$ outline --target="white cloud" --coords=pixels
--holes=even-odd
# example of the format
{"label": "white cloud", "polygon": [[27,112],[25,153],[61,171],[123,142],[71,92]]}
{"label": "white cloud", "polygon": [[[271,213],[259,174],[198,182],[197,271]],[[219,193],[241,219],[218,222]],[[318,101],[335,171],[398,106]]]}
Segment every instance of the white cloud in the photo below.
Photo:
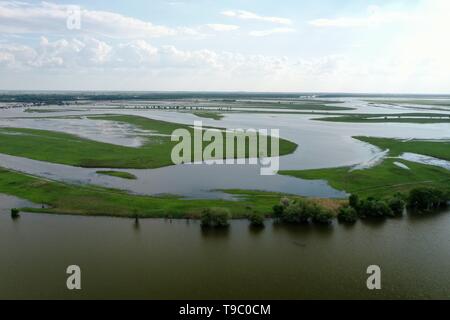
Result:
{"label": "white cloud", "polygon": [[267,22],[284,25],[290,25],[294,23],[289,19],[287,18],[268,16],[263,16],[252,12],[241,10],[232,11],[234,10],[229,10],[227,11],[223,11],[222,14],[224,16],[236,18],[244,20],[251,20]]}
{"label": "white cloud", "polygon": [[107,43],[94,38],[88,37],[68,39],[63,38],[55,41],[50,41],[43,36],[40,42],[34,47],[15,44],[0,44],[0,64],[12,70],[40,70],[44,72],[49,69],[60,70],[65,73],[71,70],[92,70],[96,68],[112,71],[116,69],[127,70],[148,70],[164,72],[164,70],[174,70],[179,74],[186,72],[200,72],[226,74],[253,75],[268,75],[286,69],[296,64],[285,57],[258,55],[248,55],[232,52],[219,52],[207,49],[195,50],[183,50],[171,45],[163,45],[157,48],[144,40],[135,40],[128,42],[116,44]]}
{"label": "white cloud", "polygon": [[409,21],[416,18],[414,14],[412,13],[401,11],[394,11],[384,10],[377,6],[369,6],[365,15],[361,17],[348,17],[326,18],[316,19],[309,22],[310,25],[317,27],[330,27],[345,28],[364,27],[375,26],[384,24],[389,23],[395,23]]}
{"label": "white cloud", "polygon": [[215,31],[221,32],[224,31],[234,31],[239,29],[240,27],[236,25],[224,24],[207,24],[206,26]]}
{"label": "white cloud", "polygon": [[285,33],[291,33],[296,31],[295,29],[289,28],[273,28],[275,29],[261,30],[257,30],[249,32],[249,35],[255,37],[263,37],[272,35],[276,34]]}
{"label": "white cloud", "polygon": [[45,2],[37,3],[30,3],[14,1],[0,1],[0,32],[4,34],[10,33],[17,34],[28,33],[65,34],[94,34],[112,37],[131,38],[154,37],[181,35],[197,35],[198,33],[195,29],[183,27],[177,28],[172,28],[165,26],[153,24],[149,22],[112,12],[91,10],[79,7],[81,27],[79,30],[69,30],[67,27],[67,19],[76,7],[69,5],[63,5]]}

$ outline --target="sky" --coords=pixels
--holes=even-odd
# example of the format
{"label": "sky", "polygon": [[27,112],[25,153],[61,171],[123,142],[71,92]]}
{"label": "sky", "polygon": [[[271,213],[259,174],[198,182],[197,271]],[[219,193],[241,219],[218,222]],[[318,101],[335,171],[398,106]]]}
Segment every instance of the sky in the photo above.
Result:
{"label": "sky", "polygon": [[0,90],[110,90],[155,91],[351,92],[360,93],[450,93],[450,21],[449,17],[450,1],[446,0],[314,0],[282,0],[278,1],[254,0],[227,1],[207,0],[118,0],[0,1]]}

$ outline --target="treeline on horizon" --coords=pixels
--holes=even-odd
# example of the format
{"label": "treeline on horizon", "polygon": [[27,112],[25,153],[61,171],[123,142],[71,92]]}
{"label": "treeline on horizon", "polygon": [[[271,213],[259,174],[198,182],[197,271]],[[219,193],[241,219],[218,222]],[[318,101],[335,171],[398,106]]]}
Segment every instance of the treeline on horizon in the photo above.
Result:
{"label": "treeline on horizon", "polygon": [[35,91],[31,92],[23,91],[5,91],[0,93],[0,102],[33,103],[57,103],[83,101],[103,101],[107,100],[112,101],[155,100],[176,99],[219,99],[225,102],[232,102],[239,99],[305,99],[313,97],[317,99],[324,98],[334,98],[357,97],[374,98],[378,97],[405,98],[450,98],[450,95],[432,95],[410,94],[363,94],[341,93],[295,93],[245,92],[145,92],[119,91],[111,92],[63,91]]}

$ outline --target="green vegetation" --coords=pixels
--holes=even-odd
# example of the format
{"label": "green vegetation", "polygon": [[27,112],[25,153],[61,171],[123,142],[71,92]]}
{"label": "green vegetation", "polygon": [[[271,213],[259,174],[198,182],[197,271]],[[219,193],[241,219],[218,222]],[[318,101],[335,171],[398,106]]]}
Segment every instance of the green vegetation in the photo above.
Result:
{"label": "green vegetation", "polygon": [[338,216],[337,217],[339,222],[343,223],[347,223],[352,224],[356,223],[358,219],[358,214],[356,210],[350,205],[346,206],[342,206],[339,210]]}
{"label": "green vegetation", "polygon": [[368,100],[366,101],[370,103],[381,104],[387,104],[394,105],[398,104],[403,105],[403,104],[414,105],[419,105],[438,106],[450,106],[450,100],[441,100],[443,99],[435,100],[431,100],[421,99],[423,100],[415,99],[399,99],[385,100],[382,99],[378,100]]}
{"label": "green vegetation", "polygon": [[[154,131],[158,134],[150,137],[141,148],[126,147],[84,139],[73,135],[59,132],[29,129],[5,128],[0,128],[0,153],[23,157],[38,160],[75,166],[99,168],[135,168],[139,169],[150,168],[155,168],[172,165],[171,154],[173,148],[179,142],[172,142],[170,136],[175,129],[187,129],[193,137],[194,130],[189,126],[155,120],[134,116],[116,116],[112,115],[95,117],[97,119],[125,122],[136,126],[141,129]],[[296,144],[280,138],[280,155],[290,154],[297,148]],[[248,157],[248,147],[244,152]],[[26,139],[22,138],[24,134],[28,135]],[[12,136],[11,133],[20,133]],[[227,146],[224,142],[224,151]],[[195,155],[192,151],[192,160]],[[209,145],[205,141],[204,146]],[[269,142],[269,154],[271,153]],[[235,151],[238,149],[235,144]]]}
{"label": "green vegetation", "polygon": [[328,111],[347,111],[356,110],[353,108],[328,105],[330,104],[337,104],[341,102],[335,101],[330,101],[308,100],[306,101],[279,102],[269,101],[237,101],[234,103],[228,103],[227,106],[237,108],[268,108],[288,110],[305,110]]}
{"label": "green vegetation", "polygon": [[201,224],[202,228],[224,228],[229,227],[229,220],[231,216],[229,210],[221,208],[207,208],[202,212],[201,219]]}
{"label": "green vegetation", "polygon": [[291,224],[306,224],[312,221],[317,224],[330,224],[334,216],[331,210],[324,207],[311,199],[297,198],[290,200],[286,198],[282,198],[278,204],[273,207],[273,214],[275,218],[284,223]]}
{"label": "green vegetation", "polygon": [[358,216],[362,218],[370,217],[381,218],[392,218],[398,216],[402,216],[404,212],[406,207],[406,202],[403,200],[404,196],[399,193],[393,197],[386,200],[382,200],[371,197],[363,200],[359,200],[359,197],[355,195],[352,195],[352,201],[349,200],[350,208],[354,209]]}
{"label": "green vegetation", "polygon": [[[0,193],[11,195],[39,204],[45,204],[47,208],[19,208],[23,211],[62,214],[105,216],[152,218],[163,218],[167,217],[178,218],[200,218],[205,208],[216,208],[225,210],[230,213],[232,218],[245,218],[252,214],[263,216],[269,216],[274,205],[278,204],[283,196],[277,193],[263,192],[258,191],[232,190],[228,192],[239,197],[239,201],[229,201],[217,199],[201,200],[189,200],[172,196],[160,197],[143,196],[130,194],[122,191],[91,186],[80,186],[51,181],[0,168]],[[342,201],[337,200],[328,200],[323,202],[332,207],[338,207]],[[323,199],[313,199],[319,204]]]}
{"label": "green vegetation", "polygon": [[204,111],[199,111],[197,112],[193,112],[193,114],[199,117],[212,119],[215,120],[221,120],[224,116],[221,114],[216,112]]}
{"label": "green vegetation", "polygon": [[64,112],[68,112],[75,111],[73,112],[80,111],[80,109],[35,109],[29,108],[24,111],[24,112],[29,113],[55,113]]}
{"label": "green vegetation", "polygon": [[418,186],[433,186],[446,190],[450,190],[450,171],[442,168],[405,161],[402,161],[412,170],[407,170],[400,168],[394,164],[395,159],[386,159],[381,164],[369,169],[350,171],[351,167],[298,171],[282,171],[281,174],[287,175],[309,180],[327,180],[332,187],[339,190],[344,190],[349,193],[354,193],[363,196],[387,197],[398,192],[406,192]]}
{"label": "green vegetation", "polygon": [[19,210],[15,208],[11,209],[11,217],[12,219],[16,219],[20,217]]}
{"label": "green vegetation", "polygon": [[450,199],[450,192],[432,188],[418,188],[411,191],[408,198],[408,208],[413,211],[423,213],[431,212],[448,206],[448,202]]}
{"label": "green vegetation", "polygon": [[[340,208],[338,216],[339,221],[344,222],[352,223],[356,222],[358,218],[392,218],[402,216],[407,207],[411,212],[428,213],[447,207],[450,199],[450,193],[439,189],[426,187],[420,187],[411,190],[407,195],[399,193],[388,199],[378,199],[371,197],[362,200],[356,195],[351,195],[349,199],[349,205]],[[408,204],[404,199],[408,199]]]}
{"label": "green vegetation", "polygon": [[[327,180],[332,187],[339,190],[345,190],[346,192],[368,197],[372,196],[381,198],[390,196],[399,192],[406,192],[420,186],[429,186],[438,188],[444,190],[450,190],[450,171],[442,168],[402,160],[400,161],[408,166],[411,170],[406,170],[395,165],[395,162],[400,162],[398,159],[387,158],[380,164],[374,167],[363,170],[351,170],[351,167],[346,167],[314,170],[288,171],[281,171],[280,174],[287,175],[309,180]],[[417,153],[446,160],[450,160],[450,142],[425,141],[413,140],[404,141],[393,139],[361,137],[355,137],[359,140],[375,145],[380,148],[390,150],[389,156],[394,157],[398,156],[405,152]]]}
{"label": "green vegetation", "polygon": [[402,194],[397,194],[387,202],[387,203],[389,207],[392,211],[395,216],[399,216],[403,215],[404,212],[406,207],[406,202],[403,197]]}
{"label": "green vegetation", "polygon": [[254,228],[264,228],[265,224],[264,223],[264,217],[260,215],[255,214],[251,214],[248,218],[248,219],[250,222],[250,226]]}
{"label": "green vegetation", "polygon": [[424,114],[423,116],[410,116],[406,115],[392,115],[388,116],[366,115],[352,115],[333,117],[327,117],[312,119],[319,121],[339,122],[362,123],[410,123],[423,124],[442,123],[446,123],[450,122],[450,115],[442,116],[444,115],[428,115]]}
{"label": "green vegetation", "polygon": [[134,180],[138,178],[133,174],[127,172],[117,171],[97,171],[96,173],[98,174],[105,175],[122,178],[125,179]]}
{"label": "green vegetation", "polygon": [[364,137],[359,136],[354,138],[367,143],[374,145],[383,150],[389,149],[389,156],[396,157],[406,152],[415,153],[450,161],[450,141],[441,141],[437,140],[433,141],[417,140],[404,140],[384,138]]}
{"label": "green vegetation", "polygon": [[[280,201],[281,196],[275,193],[253,192],[242,191],[239,201],[211,200],[190,200],[174,197],[156,197],[133,195],[122,191],[90,186],[76,186],[42,179],[0,168],[0,193],[11,195],[39,204],[45,204],[49,208],[27,208],[26,211],[65,214],[106,216],[154,218],[172,217],[177,218],[199,218],[204,208],[223,208],[229,210],[233,218],[246,218],[249,213],[261,215],[270,214],[272,207]],[[233,190],[232,194],[239,195],[239,190]]]}

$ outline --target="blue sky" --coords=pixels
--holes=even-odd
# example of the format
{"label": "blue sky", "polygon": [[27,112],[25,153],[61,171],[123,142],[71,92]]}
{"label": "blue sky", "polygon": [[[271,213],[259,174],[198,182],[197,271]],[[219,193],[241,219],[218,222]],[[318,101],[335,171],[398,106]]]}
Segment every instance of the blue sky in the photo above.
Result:
{"label": "blue sky", "polygon": [[448,93],[450,86],[449,65],[450,47],[446,39],[450,25],[447,18],[450,2],[446,0],[358,0],[276,1],[149,0],[46,1],[0,1],[0,89],[93,90],[160,90],[287,91]]}

